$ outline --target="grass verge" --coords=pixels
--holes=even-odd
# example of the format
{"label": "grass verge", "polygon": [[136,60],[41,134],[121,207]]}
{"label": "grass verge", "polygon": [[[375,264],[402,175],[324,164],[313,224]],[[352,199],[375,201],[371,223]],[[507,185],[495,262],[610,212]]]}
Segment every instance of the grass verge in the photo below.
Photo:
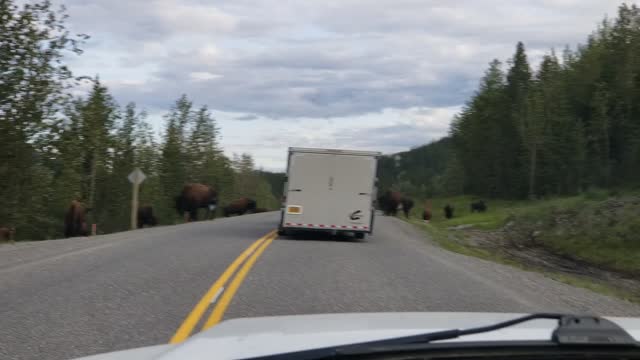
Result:
{"label": "grass verge", "polygon": [[[468,205],[471,199],[467,197],[461,197],[431,200],[432,209],[441,209],[448,203],[456,208],[456,215],[454,219],[446,220],[441,212],[435,210],[431,221],[428,225],[421,220],[422,208],[413,210],[413,219],[408,221],[425,232],[433,241],[446,250],[511,266],[527,271],[535,271],[557,281],[603,294],[627,300],[636,303],[640,303],[640,297],[635,293],[608,284],[598,279],[574,275],[558,271],[551,271],[519,262],[505,256],[498,251],[485,249],[470,243],[463,231],[451,231],[449,227],[472,224],[474,229],[491,230],[500,228],[513,219],[532,222],[543,227],[549,227],[542,219],[555,212],[582,210],[583,217],[588,217],[602,200],[585,196],[538,201],[489,201],[490,211],[483,213],[471,213],[464,205]],[[624,270],[636,271],[638,264],[628,259],[635,258],[635,251],[624,251],[615,246],[607,251],[602,251],[602,247],[608,244],[593,243],[590,238],[582,242],[575,242],[564,234],[556,232],[547,236],[544,244],[559,254],[566,254],[564,251],[580,254],[579,258],[598,265],[605,261],[609,264],[617,264]],[[597,254],[605,256],[604,260],[595,261]],[[624,227],[636,221],[626,221]]]}

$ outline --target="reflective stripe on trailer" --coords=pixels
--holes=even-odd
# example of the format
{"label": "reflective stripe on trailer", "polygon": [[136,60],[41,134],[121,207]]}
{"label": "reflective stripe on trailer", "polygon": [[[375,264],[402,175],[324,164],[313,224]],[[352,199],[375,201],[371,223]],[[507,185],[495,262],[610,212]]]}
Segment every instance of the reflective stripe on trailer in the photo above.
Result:
{"label": "reflective stripe on trailer", "polygon": [[325,228],[329,227],[331,228],[352,229],[358,229],[367,230],[370,228],[367,226],[359,226],[351,225],[353,226],[341,225],[337,225],[333,224],[329,225],[325,224],[313,224],[293,223],[285,223],[286,226],[298,226],[302,227],[321,228]]}

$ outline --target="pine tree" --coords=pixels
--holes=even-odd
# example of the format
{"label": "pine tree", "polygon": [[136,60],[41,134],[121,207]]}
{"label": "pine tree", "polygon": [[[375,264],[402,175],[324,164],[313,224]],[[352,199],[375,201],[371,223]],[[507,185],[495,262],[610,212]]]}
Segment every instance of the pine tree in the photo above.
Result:
{"label": "pine tree", "polygon": [[125,230],[129,228],[130,224],[130,213],[124,210],[130,208],[132,192],[132,187],[127,177],[137,166],[136,161],[136,132],[142,115],[136,111],[136,105],[133,103],[128,103],[122,116],[122,120],[116,131],[116,135],[114,139],[113,164],[109,176],[109,200],[105,205],[106,216],[103,220],[102,228],[111,231]]}
{"label": "pine tree", "polygon": [[504,143],[512,139],[503,139],[505,118],[509,117],[509,108],[506,104],[505,83],[504,77],[499,60],[493,60],[481,81],[479,90],[456,119],[452,122],[451,133],[457,157],[461,162],[465,175],[465,192],[490,196],[505,196],[508,189],[505,173],[508,169],[508,158],[514,154],[504,154]]}
{"label": "pine tree", "polygon": [[171,206],[173,197],[177,196],[189,178],[188,167],[188,157],[186,153],[186,147],[185,135],[193,117],[192,110],[192,103],[187,99],[186,95],[182,95],[177,101],[165,118],[167,122],[166,131],[162,148],[159,167],[163,193],[167,206]]}
{"label": "pine tree", "polygon": [[52,173],[45,165],[53,136],[51,129],[57,122],[57,113],[67,100],[65,92],[71,78],[71,73],[63,60],[63,53],[67,51],[80,52],[79,46],[84,36],[72,37],[65,29],[65,12],[52,10],[50,2],[46,1],[25,4],[19,7],[11,0],[0,1],[0,73],[2,77],[0,84],[0,197],[4,203],[0,210],[0,224],[16,227],[18,240],[41,234],[38,228],[47,217],[46,208],[41,202],[47,200]]}
{"label": "pine tree", "polygon": [[[527,114],[530,86],[531,88],[531,70],[529,66],[523,43],[518,41],[515,53],[511,61],[511,67],[507,75],[507,80],[505,89],[507,100],[510,106],[510,116],[501,120],[501,135],[499,139],[503,153],[503,165],[504,171],[500,186],[507,187],[501,193],[510,196],[522,196],[526,192],[525,179],[526,169],[524,137],[527,136],[527,119],[533,119]],[[530,167],[528,173],[534,173]]]}
{"label": "pine tree", "polygon": [[607,112],[608,106],[607,91],[604,85],[600,84],[593,96],[591,104],[591,116],[586,129],[587,137],[587,156],[590,164],[588,172],[591,176],[591,184],[598,186],[605,186],[609,184],[610,170],[610,154],[609,133],[610,121]]}
{"label": "pine tree", "polygon": [[187,153],[189,157],[189,167],[191,170],[191,181],[203,183],[215,186],[219,181],[222,163],[221,160],[222,154],[218,144],[219,129],[217,127],[213,118],[205,105],[197,111],[194,117],[194,126],[187,144]]}

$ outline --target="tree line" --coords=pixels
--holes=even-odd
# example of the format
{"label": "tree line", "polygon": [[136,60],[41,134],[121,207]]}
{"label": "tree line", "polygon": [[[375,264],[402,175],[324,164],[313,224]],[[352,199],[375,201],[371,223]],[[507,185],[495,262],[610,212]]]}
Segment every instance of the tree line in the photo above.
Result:
{"label": "tree line", "polygon": [[[592,188],[631,188],[640,185],[640,11],[636,5],[622,4],[615,19],[604,19],[584,43],[575,49],[565,48],[560,57],[552,50],[544,56],[535,71],[531,68],[523,42],[517,44],[515,53],[505,66],[497,59],[492,61],[480,82],[479,88],[452,122],[449,137],[401,155],[399,171],[389,176],[387,171],[380,171],[393,186],[406,189],[422,196],[468,194],[505,198],[535,198],[547,196],[576,194]],[[385,166],[390,167],[393,159],[387,158]]]}
{"label": "tree line", "polygon": [[[12,1],[0,1],[0,226],[15,227],[17,239],[45,239],[62,237],[64,215],[71,200],[81,200],[90,208],[89,221],[97,224],[100,234],[128,229],[131,188],[127,175],[138,166],[148,176],[140,191],[140,203],[152,205],[161,224],[171,224],[178,221],[173,199],[185,183],[196,182],[212,185],[219,191],[222,205],[242,195],[254,198],[261,207],[276,208],[279,204],[272,192],[270,183],[256,169],[250,154],[235,155],[231,159],[225,156],[220,145],[220,130],[207,106],[196,107],[185,94],[178,98],[164,117],[165,125],[164,132],[159,140],[148,121],[146,113],[133,103],[120,107],[99,78],[78,77],[73,75],[64,59],[71,54],[82,54],[81,48],[88,36],[71,34],[67,28],[64,8],[54,9],[49,1],[17,5]],[[90,82],[91,90],[84,96],[72,95],[83,82]]]}

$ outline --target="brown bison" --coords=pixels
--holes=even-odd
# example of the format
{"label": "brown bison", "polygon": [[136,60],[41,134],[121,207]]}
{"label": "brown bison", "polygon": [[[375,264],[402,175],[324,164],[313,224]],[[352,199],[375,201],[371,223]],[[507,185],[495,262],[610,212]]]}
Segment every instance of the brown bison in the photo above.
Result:
{"label": "brown bison", "polygon": [[255,212],[256,208],[256,201],[249,198],[244,197],[233,201],[223,209],[223,213],[225,217],[232,215],[243,215],[248,212]]}
{"label": "brown bison", "polygon": [[427,222],[428,222],[431,220],[432,216],[431,205],[429,201],[426,201],[425,204],[425,208],[423,212],[423,220]]}
{"label": "brown bison", "polygon": [[175,208],[183,218],[185,213],[189,213],[189,221],[197,221],[197,212],[199,208],[205,208],[207,212],[206,218],[208,219],[217,206],[218,198],[217,192],[214,188],[207,185],[196,183],[186,184],[179,196],[175,196]]}
{"label": "brown bison", "polygon": [[449,204],[447,204],[444,208],[445,218],[449,219],[453,218],[454,214],[454,208]]}
{"label": "brown bison", "polygon": [[378,208],[382,210],[386,216],[387,215],[396,216],[398,209],[402,209],[406,217],[409,218],[410,210],[413,208],[414,204],[413,200],[401,194],[400,192],[388,190],[384,193],[378,198]]}
{"label": "brown bison", "polygon": [[0,227],[0,241],[13,241],[14,239],[15,232],[15,228],[11,227]]}
{"label": "brown bison", "polygon": [[146,206],[139,207],[137,211],[137,227],[142,228],[146,225],[153,226],[157,226],[157,220],[153,213],[153,208],[149,205],[144,205]]}
{"label": "brown bison", "polygon": [[80,202],[76,200],[73,200],[70,205],[65,216],[65,237],[85,236],[89,235],[86,219],[87,214],[91,209],[86,207]]}
{"label": "brown bison", "polygon": [[385,215],[395,216],[399,207],[401,206],[402,198],[401,192],[393,191],[389,190],[384,193],[378,198],[378,205],[379,209],[383,211]]}

